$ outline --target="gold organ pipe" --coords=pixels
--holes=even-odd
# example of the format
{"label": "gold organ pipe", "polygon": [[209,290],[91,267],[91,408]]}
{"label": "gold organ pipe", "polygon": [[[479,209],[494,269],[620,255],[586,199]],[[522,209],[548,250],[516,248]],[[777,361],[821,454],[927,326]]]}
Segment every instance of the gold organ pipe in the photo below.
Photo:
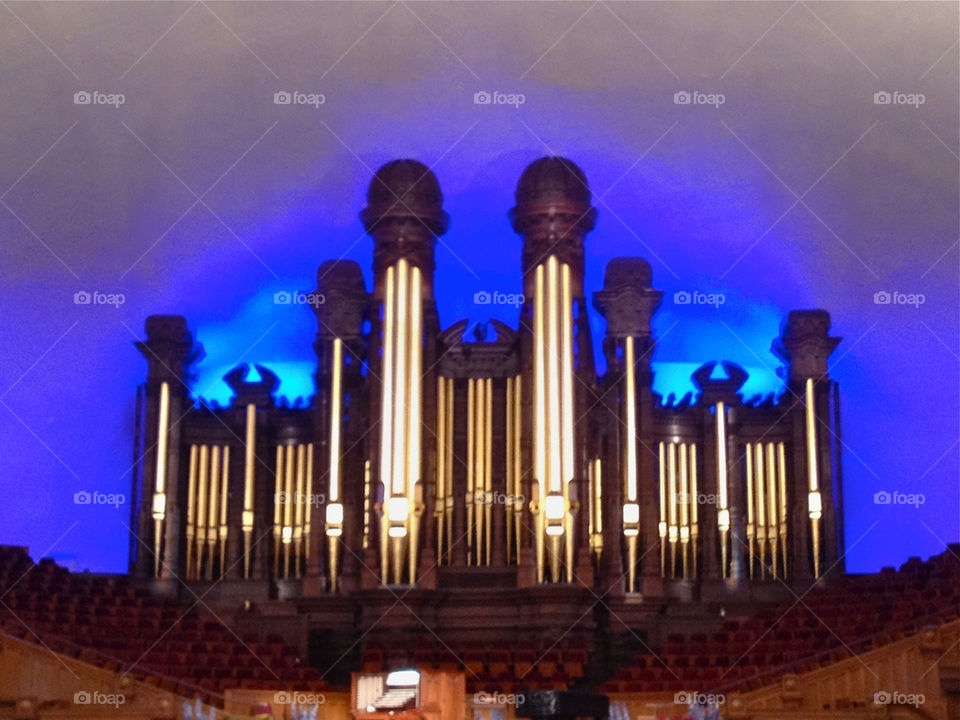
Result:
{"label": "gold organ pipe", "polygon": [[562,492],[561,445],[558,425],[561,418],[561,412],[558,401],[562,392],[559,381],[560,363],[560,351],[557,334],[559,309],[558,296],[558,264],[556,256],[550,256],[547,262],[547,307],[548,317],[546,333],[547,345],[546,349],[548,372],[547,402],[548,410],[546,419],[549,427],[547,482],[550,494]]}
{"label": "gold organ pipe", "polygon": [[453,543],[453,522],[454,506],[453,483],[452,479],[453,467],[454,409],[454,382],[453,378],[446,379],[447,387],[446,394],[447,404],[446,425],[447,439],[445,450],[446,455],[445,468],[447,477],[445,482],[446,496],[444,509],[447,538],[446,546],[448,554]]}
{"label": "gold organ pipe", "polygon": [[313,487],[314,465],[314,447],[313,443],[306,444],[306,489],[305,494],[308,501],[304,509],[303,536],[304,534],[304,558],[309,558],[311,541],[310,534],[313,497],[312,491]]}
{"label": "gold organ pipe", "polygon": [[408,368],[409,378],[407,386],[408,425],[405,432],[406,450],[408,461],[408,472],[406,493],[409,501],[410,513],[407,520],[410,529],[408,548],[409,582],[413,584],[416,580],[416,569],[418,557],[419,519],[422,512],[423,501],[421,484],[422,426],[421,417],[422,335],[422,283],[420,267],[413,266],[408,271],[410,275],[409,305],[410,325],[408,341],[409,345],[409,363]]}
{"label": "gold organ pipe", "polygon": [[207,526],[208,563],[206,571],[207,580],[213,579],[213,567],[215,562],[218,512],[218,481],[220,473],[220,446],[214,444],[211,449],[209,484],[209,514]]}
{"label": "gold organ pipe", "polygon": [[170,403],[169,383],[162,381],[160,391],[156,472],[155,479],[155,492],[159,495],[164,495],[167,472],[168,454],[168,434]]}
{"label": "gold organ pipe", "polygon": [[778,521],[779,509],[777,497],[777,481],[775,451],[775,445],[771,443],[765,443],[766,467],[767,495],[768,506],[767,510],[768,528],[767,534],[771,549],[771,560],[772,574],[775,580],[778,575],[778,562],[777,558],[779,537],[778,539],[779,528]]}
{"label": "gold organ pipe", "polygon": [[492,430],[493,426],[492,409],[492,379],[486,379],[486,408],[485,412],[486,430],[485,449],[486,453],[485,462],[486,477],[485,484],[485,528],[486,564],[490,566],[492,557],[492,519],[493,507],[492,484]]}
{"label": "gold organ pipe", "polygon": [[716,405],[716,443],[717,465],[718,507],[718,524],[721,547],[721,574],[724,579],[728,574],[728,535],[730,528],[730,522],[727,493],[728,487],[726,414],[725,403],[719,401]]}
{"label": "gold organ pipe", "polygon": [[405,404],[409,401],[407,388],[408,372],[407,362],[409,353],[407,328],[408,316],[408,289],[407,260],[401,259],[397,264],[397,283],[395,311],[396,332],[395,337],[395,386],[396,398],[394,403],[393,432],[393,460],[391,492],[393,496],[406,496],[407,492],[405,481],[407,466],[406,454],[408,437],[404,414]]}
{"label": "gold organ pipe", "polygon": [[677,517],[677,443],[670,442],[667,449],[668,453],[668,499],[669,534],[668,538],[670,547],[670,576],[675,578],[676,554],[677,550],[676,543],[678,538]]}
{"label": "gold organ pipe", "polygon": [[443,565],[443,553],[445,533],[445,491],[446,429],[445,425],[447,416],[446,407],[446,379],[438,374],[437,379],[437,431],[436,454],[435,505],[434,512],[437,524],[437,565]]}
{"label": "gold organ pipe", "polygon": [[816,438],[814,385],[813,379],[807,379],[805,389],[805,414],[808,481],[810,492],[818,492],[817,436]]}
{"label": "gold organ pipe", "polygon": [[[658,448],[659,493],[660,519],[658,527],[658,534],[660,539],[661,559],[661,576],[666,576],[666,560],[668,528],[666,504],[667,500],[666,473],[666,454],[664,442],[660,442]],[[631,589],[633,588],[633,567],[631,564]]]}
{"label": "gold organ pipe", "polygon": [[486,381],[479,378],[476,382],[474,430],[476,434],[474,446],[475,475],[474,488],[475,521],[474,554],[476,565],[483,565],[484,548],[483,546],[486,496],[485,492],[486,426],[485,412],[486,408]]}
{"label": "gold organ pipe", "polygon": [[329,464],[330,468],[329,483],[329,501],[333,503],[339,502],[340,488],[340,457],[341,451],[342,397],[341,379],[342,369],[342,340],[334,337],[332,351],[332,367],[330,413],[330,447]]}
{"label": "gold organ pipe", "polygon": [[523,514],[524,504],[522,500],[523,496],[521,461],[522,395],[522,376],[518,374],[515,378],[514,387],[515,394],[513,406],[514,412],[513,425],[514,429],[513,438],[514,448],[513,452],[514,468],[514,532],[516,551],[516,561],[519,566],[521,555],[521,536],[523,521]]}
{"label": "gold organ pipe", "polygon": [[294,496],[295,489],[294,481],[295,448],[292,444],[285,447],[285,458],[284,481],[285,485],[284,524],[282,532],[282,542],[284,550],[284,567],[283,578],[289,578],[290,574],[291,544],[293,527],[293,504],[296,500]]}
{"label": "gold organ pipe", "polygon": [[787,529],[788,525],[787,510],[786,475],[785,444],[782,441],[777,444],[777,456],[779,488],[780,508],[780,528],[783,574],[786,578],[788,572],[787,557]]}
{"label": "gold organ pipe", "polygon": [[365,459],[364,466],[364,513],[363,532],[362,547],[365,551],[369,547],[370,531],[371,495],[372,488],[371,486],[370,461]]}
{"label": "gold organ pipe", "polygon": [[753,447],[751,443],[746,443],[745,448],[746,499],[747,513],[747,524],[746,531],[748,543],[749,563],[749,577],[753,579],[754,569],[755,539],[755,528],[753,490]]}
{"label": "gold organ pipe", "polygon": [[765,577],[766,568],[767,546],[766,495],[765,472],[763,443],[757,443],[753,445],[754,455],[754,467],[756,518],[756,528],[758,543],[758,551],[760,563],[761,578]]}
{"label": "gold organ pipe", "polygon": [[690,484],[692,497],[691,502],[691,546],[692,568],[692,576],[697,578],[698,570],[698,543],[699,529],[698,525],[699,501],[698,474],[697,447],[696,443],[689,446],[690,478]]}
{"label": "gold organ pipe", "polygon": [[636,439],[636,396],[635,373],[634,340],[633,336],[628,336],[625,341],[625,386],[626,400],[625,404],[627,417],[626,434],[626,454],[625,463],[627,500],[632,503],[637,502],[637,462]]}
{"label": "gold organ pipe", "polygon": [[204,444],[199,447],[198,494],[196,520],[196,543],[197,547],[196,570],[197,580],[201,577],[203,565],[203,553],[206,542],[207,512],[207,495],[209,480],[209,446]]}
{"label": "gold organ pipe", "polygon": [[[469,378],[468,385],[467,438],[468,442],[467,463],[467,491],[465,502],[467,513],[467,539],[472,542],[474,530],[475,488],[475,425],[476,383],[475,379]],[[473,552],[467,552],[467,563],[472,565]]]}
{"label": "gold organ pipe", "polygon": [[296,470],[296,476],[295,517],[293,533],[294,543],[294,577],[300,577],[300,559],[304,540],[303,535],[303,529],[305,506],[311,501],[305,494],[305,486],[306,446],[302,443],[297,445]]}
{"label": "gold organ pipe", "polygon": [[[574,392],[573,385],[574,365],[572,335],[572,308],[570,266],[563,262],[560,266],[561,272],[561,299],[560,330],[562,334],[560,345],[562,377],[561,389],[562,431],[562,442],[563,452],[562,459],[563,469],[562,482],[567,485],[573,480],[574,474],[573,409]],[[571,548],[573,544],[569,536],[566,544]]]}
{"label": "gold organ pipe", "polygon": [[813,546],[814,574],[815,578],[819,578],[820,570],[820,529],[819,522],[822,512],[822,503],[819,492],[817,444],[815,416],[816,412],[815,403],[814,382],[812,378],[807,378],[805,385],[805,415],[808,485],[808,510],[811,523],[811,537]]}
{"label": "gold organ pipe", "polygon": [[222,471],[220,499],[221,503],[220,508],[220,524],[219,528],[220,554],[220,576],[224,574],[226,567],[226,541],[228,533],[227,514],[228,505],[229,471],[229,467],[230,449],[229,445],[224,445],[222,452]]}
{"label": "gold organ pipe", "polygon": [[185,534],[186,538],[186,571],[187,579],[191,580],[195,579],[193,575],[193,567],[192,562],[193,552],[196,492],[198,449],[197,444],[191,444],[190,449],[188,478],[187,511]]}
{"label": "gold organ pipe", "polygon": [[[508,496],[512,494],[514,485],[513,470],[514,466],[513,453],[514,444],[513,439],[514,429],[513,425],[514,379],[507,377],[506,382],[506,424],[505,428],[506,434],[506,460],[505,464],[506,474],[505,488]],[[505,499],[506,560],[510,564],[512,558],[514,515],[513,503],[509,497]]]}
{"label": "gold organ pipe", "polygon": [[285,458],[284,445],[278,444],[276,450],[275,479],[274,508],[274,524],[273,528],[274,546],[274,573],[276,577],[280,577],[280,568],[279,563],[280,551],[280,547],[282,540],[282,510],[283,473]]}
{"label": "gold organ pipe", "polygon": [[593,496],[595,521],[594,523],[595,531],[598,535],[602,533],[603,528],[602,515],[602,462],[600,458],[594,458],[595,495]]}
{"label": "gold organ pipe", "polygon": [[166,504],[165,485],[167,476],[170,402],[169,384],[163,381],[160,387],[155,485],[152,513],[154,520],[154,575],[159,577],[162,552],[163,524],[166,512]]}
{"label": "gold organ pipe", "polygon": [[[383,358],[382,379],[383,386],[381,408],[379,468],[380,480],[383,490],[383,516],[386,520],[386,507],[392,490],[393,428],[394,423],[393,402],[395,396],[394,383],[394,305],[395,267],[390,265],[386,272],[386,286],[384,302]],[[384,573],[383,584],[387,584],[386,576],[389,560],[384,545],[381,549],[381,563]],[[385,543],[387,526],[383,526],[382,543]]]}
{"label": "gold organ pipe", "polygon": [[688,552],[690,525],[689,511],[690,497],[689,472],[688,458],[689,446],[685,443],[680,443],[679,450],[680,490],[679,500],[680,524],[680,542],[682,573],[684,578],[689,577]]}
{"label": "gold organ pipe", "polygon": [[[534,426],[535,468],[537,484],[540,490],[536,499],[542,512],[543,495],[547,484],[546,436],[547,432],[546,405],[546,375],[544,326],[545,272],[542,263],[536,267],[536,294],[534,304],[535,387],[534,392],[535,403]],[[542,566],[542,559],[538,553],[538,567]],[[538,541],[538,548],[542,545]]]}
{"label": "gold organ pipe", "polygon": [[244,500],[242,520],[242,527],[244,538],[244,578],[250,578],[250,558],[254,513],[254,504],[256,429],[256,406],[252,403],[246,406],[245,446],[244,483]]}

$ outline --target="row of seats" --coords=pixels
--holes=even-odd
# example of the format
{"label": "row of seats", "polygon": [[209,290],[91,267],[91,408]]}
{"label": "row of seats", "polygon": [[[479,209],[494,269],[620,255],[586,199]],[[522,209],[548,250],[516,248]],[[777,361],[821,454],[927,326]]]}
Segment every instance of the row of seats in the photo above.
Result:
{"label": "row of seats", "polygon": [[34,565],[25,548],[0,546],[0,619],[4,632],[36,642],[55,650],[161,686],[185,696],[202,695],[207,702],[218,703],[225,690],[238,687],[316,691],[329,689],[316,669],[302,665],[297,653],[278,638],[240,640],[223,623],[174,602],[154,598],[141,588],[134,587],[126,576],[100,576],[72,573],[47,558]]}
{"label": "row of seats", "polygon": [[696,688],[704,690],[765,684],[789,668],[807,670],[892,641],[934,620],[941,622],[955,618],[960,607],[960,560],[952,548],[926,561],[911,557],[897,572],[890,567],[875,575],[839,577],[797,599],[793,595],[774,608],[763,609],[742,622],[727,621],[719,631],[669,635],[655,653],[641,648],[603,688],[608,692],[652,692]]}

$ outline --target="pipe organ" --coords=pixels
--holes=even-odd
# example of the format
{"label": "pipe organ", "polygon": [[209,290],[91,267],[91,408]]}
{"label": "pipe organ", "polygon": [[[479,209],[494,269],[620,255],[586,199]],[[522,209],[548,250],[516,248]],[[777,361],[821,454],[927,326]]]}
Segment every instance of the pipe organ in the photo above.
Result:
{"label": "pipe organ", "polygon": [[151,316],[146,340],[138,344],[149,364],[139,412],[136,524],[143,547],[132,560],[141,576],[164,580],[178,573],[191,582],[231,581],[274,584],[286,595],[350,592],[386,585],[525,587],[540,584],[566,584],[649,594],[696,584],[724,586],[813,578],[842,559],[842,496],[837,475],[837,389],[825,361],[837,344],[826,311],[791,311],[772,349],[785,363],[787,379],[780,397],[744,398],[746,371],[731,363],[706,362],[691,377],[697,391],[678,401],[654,392],[654,316],[662,298],[646,262],[635,257],[611,259],[592,304],[605,321],[602,371],[596,371],[584,282],[584,244],[597,214],[583,172],[566,159],[545,157],[526,168],[509,219],[520,237],[522,284],[514,296],[477,292],[474,304],[514,302],[517,323],[456,321],[442,327],[434,296],[434,246],[448,226],[439,186],[431,171],[413,161],[395,161],[377,171],[360,218],[374,242],[372,288],[355,262],[341,260],[322,264],[309,307],[317,317],[315,393],[293,403],[276,397],[280,379],[267,368],[237,367],[224,378],[235,394],[227,407],[192,399],[184,379],[202,352],[178,316]]}

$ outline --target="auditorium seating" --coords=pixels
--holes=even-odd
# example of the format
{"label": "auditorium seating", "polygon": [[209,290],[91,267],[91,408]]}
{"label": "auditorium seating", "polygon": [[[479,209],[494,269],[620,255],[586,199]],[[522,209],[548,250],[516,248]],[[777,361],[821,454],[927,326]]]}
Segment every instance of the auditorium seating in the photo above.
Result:
{"label": "auditorium seating", "polygon": [[201,608],[151,597],[146,591],[135,587],[128,577],[70,573],[47,558],[34,565],[24,548],[0,546],[0,624],[4,631],[51,649],[160,686],[184,696],[200,695],[213,701],[228,688],[289,689],[320,691],[326,688],[319,671],[304,664],[294,651],[275,636],[262,641],[243,640],[218,619]]}
{"label": "auditorium seating", "polygon": [[[71,573],[48,559],[34,564],[23,548],[0,547],[0,621],[3,631],[63,654],[148,682],[186,697],[197,696],[216,705],[227,689],[329,691],[320,671],[311,667],[277,635],[243,640],[204,608],[153,597],[128,577]],[[751,613],[697,631],[668,633],[649,650],[632,644],[621,657],[602,690],[611,693],[655,693],[682,690],[745,690],[767,684],[783,674],[809,671],[916,633],[925,626],[956,620],[960,606],[960,563],[952,548],[924,562],[912,557],[898,571],[888,568],[877,574],[838,576],[798,597],[791,594],[780,603],[754,606]],[[449,670],[464,670],[468,692],[508,693],[524,689],[568,689],[585,676],[592,649],[585,638],[571,634],[553,645],[517,638],[509,643],[435,636],[425,631],[415,644],[375,632],[364,637],[361,660],[354,669],[372,673],[396,668],[399,663]]]}
{"label": "auditorium seating", "polygon": [[806,594],[792,595],[774,608],[761,609],[742,622],[725,622],[721,630],[711,633],[670,634],[656,651],[641,650],[604,685],[605,692],[658,692],[696,688],[703,691],[760,686],[785,673],[810,670],[890,642],[920,630],[923,626],[955,620],[960,606],[960,560],[950,549],[925,561],[912,557],[897,571],[889,567],[877,574],[840,576]]}

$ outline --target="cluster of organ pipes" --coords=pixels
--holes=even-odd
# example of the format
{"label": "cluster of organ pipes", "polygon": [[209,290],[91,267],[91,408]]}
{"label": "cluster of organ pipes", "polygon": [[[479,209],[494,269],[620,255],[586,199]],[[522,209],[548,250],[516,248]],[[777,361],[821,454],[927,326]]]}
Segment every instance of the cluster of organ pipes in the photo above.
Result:
{"label": "cluster of organ pipes", "polygon": [[416,581],[417,554],[419,535],[418,520],[422,512],[423,504],[420,470],[421,460],[421,427],[422,319],[423,315],[421,273],[419,268],[402,259],[387,269],[383,317],[383,354],[379,468],[384,501],[380,537],[381,579],[384,584]]}
{"label": "cluster of organ pipes", "polygon": [[552,254],[547,260],[536,267],[535,280],[533,345],[534,349],[534,400],[535,496],[538,500],[535,510],[536,565],[538,582],[543,582],[548,568],[552,582],[561,582],[561,564],[565,569],[566,582],[572,582],[574,565],[573,518],[571,511],[570,485],[574,475],[573,392],[573,345],[570,267]]}
{"label": "cluster of organ pipes", "polygon": [[693,443],[677,442],[659,442],[658,453],[660,513],[659,532],[661,551],[661,575],[665,577],[693,578],[697,576],[697,556],[699,532],[698,504],[699,499],[697,445]]}
{"label": "cluster of organ pipes", "polygon": [[295,444],[278,444],[276,448],[276,461],[273,534],[274,538],[274,553],[273,564],[275,577],[285,579],[302,577],[304,563],[310,556],[310,534],[311,510],[314,503],[313,484],[314,444]]}
{"label": "cluster of organ pipes", "polygon": [[773,579],[778,577],[778,565],[782,575],[787,575],[787,511],[785,446],[783,442],[746,443],[744,450],[745,483],[746,489],[746,529],[749,557],[749,577],[754,578],[755,564],[759,562],[761,578],[765,577],[768,566]]}
{"label": "cluster of organ pipes", "polygon": [[[224,574],[228,531],[227,519],[229,479],[230,447],[226,445],[194,445],[190,447],[188,479],[186,538],[186,577],[190,580],[211,580]],[[213,571],[218,564],[218,573]]]}

